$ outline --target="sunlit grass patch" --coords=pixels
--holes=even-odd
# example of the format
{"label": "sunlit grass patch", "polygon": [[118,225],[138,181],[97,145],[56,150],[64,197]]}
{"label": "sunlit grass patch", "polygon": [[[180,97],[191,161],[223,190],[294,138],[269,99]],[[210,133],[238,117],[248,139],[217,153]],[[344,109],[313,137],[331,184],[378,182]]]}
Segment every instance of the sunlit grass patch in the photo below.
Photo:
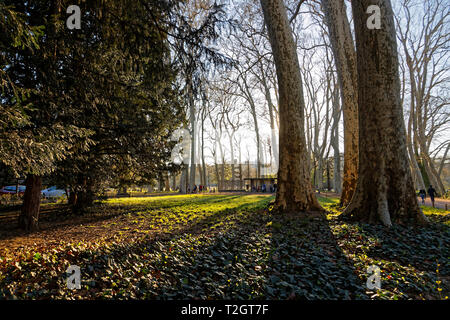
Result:
{"label": "sunlit grass patch", "polygon": [[430,220],[435,223],[441,223],[450,226],[450,211],[444,209],[440,209],[426,206],[421,206],[421,208],[423,212],[428,218]]}
{"label": "sunlit grass patch", "polygon": [[335,217],[340,214],[342,210],[339,206],[340,199],[337,197],[326,197],[318,196],[317,198],[320,204],[327,212],[327,219],[331,219]]}
{"label": "sunlit grass patch", "polygon": [[450,214],[450,210],[441,209],[439,208],[435,208],[427,206],[420,206],[424,214],[433,215],[446,215]]}

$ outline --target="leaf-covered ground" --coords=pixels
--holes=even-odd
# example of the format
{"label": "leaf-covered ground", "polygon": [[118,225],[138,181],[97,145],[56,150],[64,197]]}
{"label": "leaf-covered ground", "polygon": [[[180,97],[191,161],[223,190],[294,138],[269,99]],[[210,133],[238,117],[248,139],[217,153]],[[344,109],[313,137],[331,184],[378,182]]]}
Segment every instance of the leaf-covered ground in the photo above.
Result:
{"label": "leaf-covered ground", "polygon": [[[44,298],[67,299],[180,299],[446,299],[449,294],[449,241],[449,212],[426,207],[422,208],[432,222],[428,227],[412,228],[398,226],[388,229],[378,226],[363,224],[349,224],[337,220],[337,199],[319,198],[320,202],[331,213],[326,217],[307,215],[275,215],[267,208],[274,197],[263,195],[231,195],[184,195],[138,198],[113,199],[98,204],[83,217],[71,217],[62,205],[54,207],[43,218],[45,230],[29,236],[7,229],[0,237],[0,299],[40,299]],[[66,271],[70,264],[81,267],[82,289],[70,291],[66,285]],[[369,291],[366,286],[369,265],[377,265],[381,270],[381,289]]]}

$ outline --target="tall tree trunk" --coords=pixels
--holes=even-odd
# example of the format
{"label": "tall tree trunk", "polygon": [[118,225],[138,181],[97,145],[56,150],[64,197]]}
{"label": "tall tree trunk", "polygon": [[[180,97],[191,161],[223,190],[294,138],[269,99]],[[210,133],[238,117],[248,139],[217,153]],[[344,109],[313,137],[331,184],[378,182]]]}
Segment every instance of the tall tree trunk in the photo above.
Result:
{"label": "tall tree trunk", "polygon": [[333,101],[333,123],[330,136],[330,142],[334,152],[333,156],[334,160],[333,167],[333,182],[334,192],[340,194],[342,189],[341,188],[341,166],[339,144],[339,129],[340,109],[339,100],[336,93],[335,93]]}
{"label": "tall tree trunk", "polygon": [[[212,153],[214,160],[214,170],[216,178],[217,184],[217,188],[220,189],[220,184],[219,167],[218,162],[217,147],[216,149],[217,144],[217,140],[215,140],[215,142],[213,145]],[[216,132],[216,138],[217,136],[217,130]]]}
{"label": "tall tree trunk", "polygon": [[[445,188],[439,176],[434,163],[430,156],[429,156],[428,152],[422,152],[421,155],[422,155],[422,159],[424,159],[425,168],[429,177],[432,182],[433,186],[436,190],[438,194],[442,195],[444,193],[445,189]],[[421,149],[422,151],[422,146]]]}
{"label": "tall tree trunk", "polygon": [[275,209],[282,211],[311,211],[322,210],[313,192],[311,185],[306,144],[304,133],[304,100],[302,82],[296,48],[287,16],[286,9],[282,0],[260,0],[275,62],[278,82],[280,129],[278,187],[275,203]]}
{"label": "tall tree trunk", "polygon": [[162,174],[160,173],[158,177],[158,190],[159,192],[163,191],[164,187],[164,179]]}
{"label": "tall tree trunk", "polygon": [[330,166],[329,159],[326,159],[326,168],[327,184],[327,191],[329,192],[331,189],[331,181],[330,170]]}
{"label": "tall tree trunk", "polygon": [[317,187],[321,192],[323,189],[323,160],[320,156],[318,159],[318,164],[316,172],[316,179]]}
{"label": "tall tree trunk", "polygon": [[231,160],[231,175],[232,173],[231,182],[231,189],[234,190],[235,176],[235,169],[234,148],[233,143],[234,131],[230,132],[232,133],[228,133],[229,137],[230,150]]}
{"label": "tall tree trunk", "polygon": [[343,0],[322,0],[325,17],[330,36],[330,40],[337,68],[338,78],[340,84],[343,107],[344,135],[344,168],[343,183],[341,197],[341,206],[347,206],[352,197],[356,187],[358,168],[358,104],[356,56],[351,33],[350,26],[346,13],[346,8]]}
{"label": "tall tree trunk", "polygon": [[172,189],[173,191],[176,190],[176,175],[175,173],[171,173],[172,183]]}
{"label": "tall tree trunk", "polygon": [[[78,183],[73,189],[74,194],[75,192],[74,199],[74,203],[72,206],[72,212],[76,214],[83,214],[86,208],[92,205],[94,201],[94,194],[91,180],[87,177],[81,174],[78,178]],[[123,186],[119,188],[119,193],[127,193],[127,188]]]}
{"label": "tall tree trunk", "polygon": [[188,165],[189,164],[183,164],[183,168],[180,177],[180,193],[186,194],[187,192],[187,179],[189,170]]}
{"label": "tall tree trunk", "polygon": [[[342,214],[347,219],[373,223],[381,223],[389,227],[394,223],[425,223],[426,219],[419,207],[415,193],[408,159],[406,143],[406,133],[400,97],[400,80],[398,70],[398,60],[395,29],[391,4],[389,0],[361,0],[352,2],[356,36],[358,77],[359,135],[359,171],[356,191],[350,203]],[[381,29],[369,29],[366,24],[367,19],[366,8],[371,5],[378,5],[381,10]]]}
{"label": "tall tree trunk", "polygon": [[170,187],[169,176],[168,171],[165,171],[164,174],[164,191],[168,192],[170,191]]}
{"label": "tall tree trunk", "polygon": [[[202,116],[202,122],[201,126],[202,130],[201,135],[201,153],[202,169],[202,173],[204,185],[207,185],[207,181],[206,172],[207,171],[205,158],[204,153],[204,148],[205,150],[204,143],[204,121],[205,119],[203,115]],[[204,109],[203,111],[205,112]]]}
{"label": "tall tree trunk", "polygon": [[[201,162],[202,154],[202,136],[200,130],[197,130],[197,150],[196,161],[197,165],[196,166],[198,170],[198,174],[200,179],[200,185],[204,185],[204,181],[202,171],[203,173],[202,164],[202,160]],[[203,119],[200,120],[203,121]]]}
{"label": "tall tree trunk", "polygon": [[256,111],[256,107],[252,107],[252,115],[254,122],[256,142],[257,152],[257,157],[256,161],[257,165],[256,170],[256,177],[259,178],[260,178],[261,174],[261,145],[260,140],[259,129]]}
{"label": "tall tree trunk", "polygon": [[225,164],[226,166],[225,155],[221,143],[219,143],[219,149],[221,157],[221,161],[220,172],[221,172],[220,177],[220,184],[219,189],[225,190],[226,189],[225,174]]}
{"label": "tall tree trunk", "polygon": [[197,164],[198,174],[200,179],[200,183],[198,184],[203,185],[205,184],[204,182],[203,175],[203,171],[201,163],[199,163]]}
{"label": "tall tree trunk", "polygon": [[414,153],[413,149],[411,136],[413,135],[412,128],[412,123],[415,116],[414,113],[414,102],[412,99],[411,103],[410,114],[408,121],[407,142],[407,146],[409,155],[409,159],[411,164],[412,171],[415,184],[419,190],[423,189],[424,190],[426,189],[420,169],[417,162],[417,159]]}
{"label": "tall tree trunk", "polygon": [[245,76],[242,76],[244,87],[243,91],[244,91],[248,101],[250,105],[250,109],[252,117],[254,122],[254,126],[256,141],[257,154],[256,169],[256,177],[259,178],[261,174],[261,147],[259,131],[258,117],[256,111],[256,106],[247,83]]}
{"label": "tall tree trunk", "polygon": [[218,189],[221,190],[225,188],[225,156],[222,144],[221,143],[222,133],[222,129],[220,126],[220,134],[216,129],[216,142],[219,148],[221,162],[220,171],[221,171],[220,178],[218,181]]}
{"label": "tall tree trunk", "polygon": [[26,188],[22,207],[21,212],[19,216],[19,227],[27,231],[35,231],[39,229],[39,218],[40,204],[42,184],[42,180],[41,176],[29,174],[26,179]]}
{"label": "tall tree trunk", "polygon": [[221,189],[221,185],[218,164],[216,160],[214,164],[215,169],[215,173],[217,182],[217,188],[220,189]]}
{"label": "tall tree trunk", "polygon": [[272,102],[272,99],[269,86],[268,85],[264,71],[262,62],[260,60],[259,66],[261,75],[260,79],[261,78],[264,90],[265,97],[268,104],[269,117],[270,121],[271,135],[271,140],[273,155],[275,166],[275,172],[277,171],[278,165],[278,158],[279,160],[278,151],[278,142],[276,138],[277,136],[275,126],[275,118],[273,114],[275,107]]}
{"label": "tall tree trunk", "polygon": [[265,167],[266,163],[265,154],[265,150],[264,144],[261,144],[260,150],[261,154],[260,156],[261,162],[261,169],[260,173],[263,178],[266,174]]}
{"label": "tall tree trunk", "polygon": [[190,191],[192,191],[194,187],[195,183],[196,171],[195,151],[196,135],[196,129],[195,106],[192,85],[191,81],[189,85],[189,90],[188,95],[189,93],[190,116],[189,118],[191,127],[190,131],[191,139],[191,144],[190,153],[191,151],[190,160],[190,172],[189,183]]}
{"label": "tall tree trunk", "polygon": [[222,158],[221,171],[221,189],[224,190],[226,189],[225,174],[225,162],[224,158]]}
{"label": "tall tree trunk", "polygon": [[404,52],[406,57],[406,61],[409,72],[410,84],[411,88],[410,107],[410,113],[408,121],[407,144],[412,171],[414,179],[419,189],[426,189],[423,177],[421,171],[417,162],[417,153],[414,152],[413,147],[413,143],[417,145],[416,150],[418,150],[418,145],[419,145],[417,137],[418,131],[417,125],[416,98],[417,97],[416,90],[417,92],[416,84],[414,76],[414,67],[410,56],[406,46],[406,42],[402,41]]}
{"label": "tall tree trunk", "polygon": [[339,194],[341,191],[341,180],[340,167],[341,169],[340,162],[340,155],[339,150],[338,148],[334,148],[334,155],[333,176],[333,180],[334,192]]}
{"label": "tall tree trunk", "polygon": [[240,145],[240,143],[238,147],[239,155],[239,189],[242,190],[243,188],[243,175],[242,158],[242,154]]}
{"label": "tall tree trunk", "polygon": [[74,187],[72,185],[70,188],[70,191],[68,199],[68,204],[72,206],[76,205],[77,201],[77,193]]}
{"label": "tall tree trunk", "polygon": [[76,193],[76,201],[72,208],[73,213],[78,214],[83,214],[86,208],[91,207],[94,201],[94,195],[90,186],[88,186],[87,189],[84,189]]}
{"label": "tall tree trunk", "polygon": [[438,176],[440,177],[442,173],[443,169],[447,159],[447,155],[450,149],[450,143],[448,143],[444,154],[439,167],[438,172]]}

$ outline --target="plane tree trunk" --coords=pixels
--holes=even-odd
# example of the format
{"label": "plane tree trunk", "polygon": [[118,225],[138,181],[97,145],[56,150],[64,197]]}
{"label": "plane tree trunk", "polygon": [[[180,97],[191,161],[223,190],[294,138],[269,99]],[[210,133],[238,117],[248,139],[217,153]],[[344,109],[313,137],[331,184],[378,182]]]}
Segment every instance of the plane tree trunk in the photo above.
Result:
{"label": "plane tree trunk", "polygon": [[326,22],[330,36],[330,41],[336,64],[339,83],[342,100],[344,128],[344,167],[343,182],[340,202],[342,206],[347,206],[351,199],[355,190],[356,186],[358,167],[358,94],[356,60],[356,55],[346,11],[344,0],[322,0],[322,3]]}
{"label": "plane tree trunk", "polygon": [[306,144],[304,133],[304,100],[302,82],[296,48],[287,16],[286,9],[282,0],[260,0],[275,62],[278,82],[280,126],[278,188],[274,208],[275,210],[288,212],[309,211],[323,211],[315,197],[311,185]]}
{"label": "plane tree trunk", "polygon": [[[387,226],[397,223],[407,224],[416,223],[423,223],[427,221],[420,209],[416,197],[407,152],[405,127],[400,99],[400,82],[398,70],[398,60],[395,29],[391,4],[389,0],[361,0],[352,2],[356,37],[358,81],[359,131],[359,171],[357,185],[354,195],[350,203],[344,211],[342,216],[351,220],[373,223],[381,223]],[[369,29],[366,24],[367,17],[366,10],[369,5],[378,5],[381,10],[381,29]]]}

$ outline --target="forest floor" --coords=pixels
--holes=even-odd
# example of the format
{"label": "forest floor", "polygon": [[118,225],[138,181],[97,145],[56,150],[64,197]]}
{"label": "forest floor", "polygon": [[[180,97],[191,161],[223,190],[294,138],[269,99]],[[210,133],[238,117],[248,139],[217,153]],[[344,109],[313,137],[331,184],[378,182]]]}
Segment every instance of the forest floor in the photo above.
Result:
{"label": "forest floor", "polygon": [[[329,213],[324,217],[300,214],[280,215],[272,213],[269,206],[274,196],[257,194],[203,194],[111,199],[99,202],[82,216],[72,216],[67,205],[51,204],[43,205],[39,232],[27,234],[17,230],[15,224],[16,211],[0,211],[0,299],[266,299],[448,299],[450,284],[450,212],[423,206],[423,210],[431,222],[427,227],[395,226],[389,229],[379,226],[357,223],[346,223],[337,219],[339,211],[337,198],[317,197]],[[66,284],[66,270],[71,265],[80,266],[82,289],[69,291]],[[376,264],[381,270],[381,289],[367,289],[366,282],[368,277],[367,268]]]}

